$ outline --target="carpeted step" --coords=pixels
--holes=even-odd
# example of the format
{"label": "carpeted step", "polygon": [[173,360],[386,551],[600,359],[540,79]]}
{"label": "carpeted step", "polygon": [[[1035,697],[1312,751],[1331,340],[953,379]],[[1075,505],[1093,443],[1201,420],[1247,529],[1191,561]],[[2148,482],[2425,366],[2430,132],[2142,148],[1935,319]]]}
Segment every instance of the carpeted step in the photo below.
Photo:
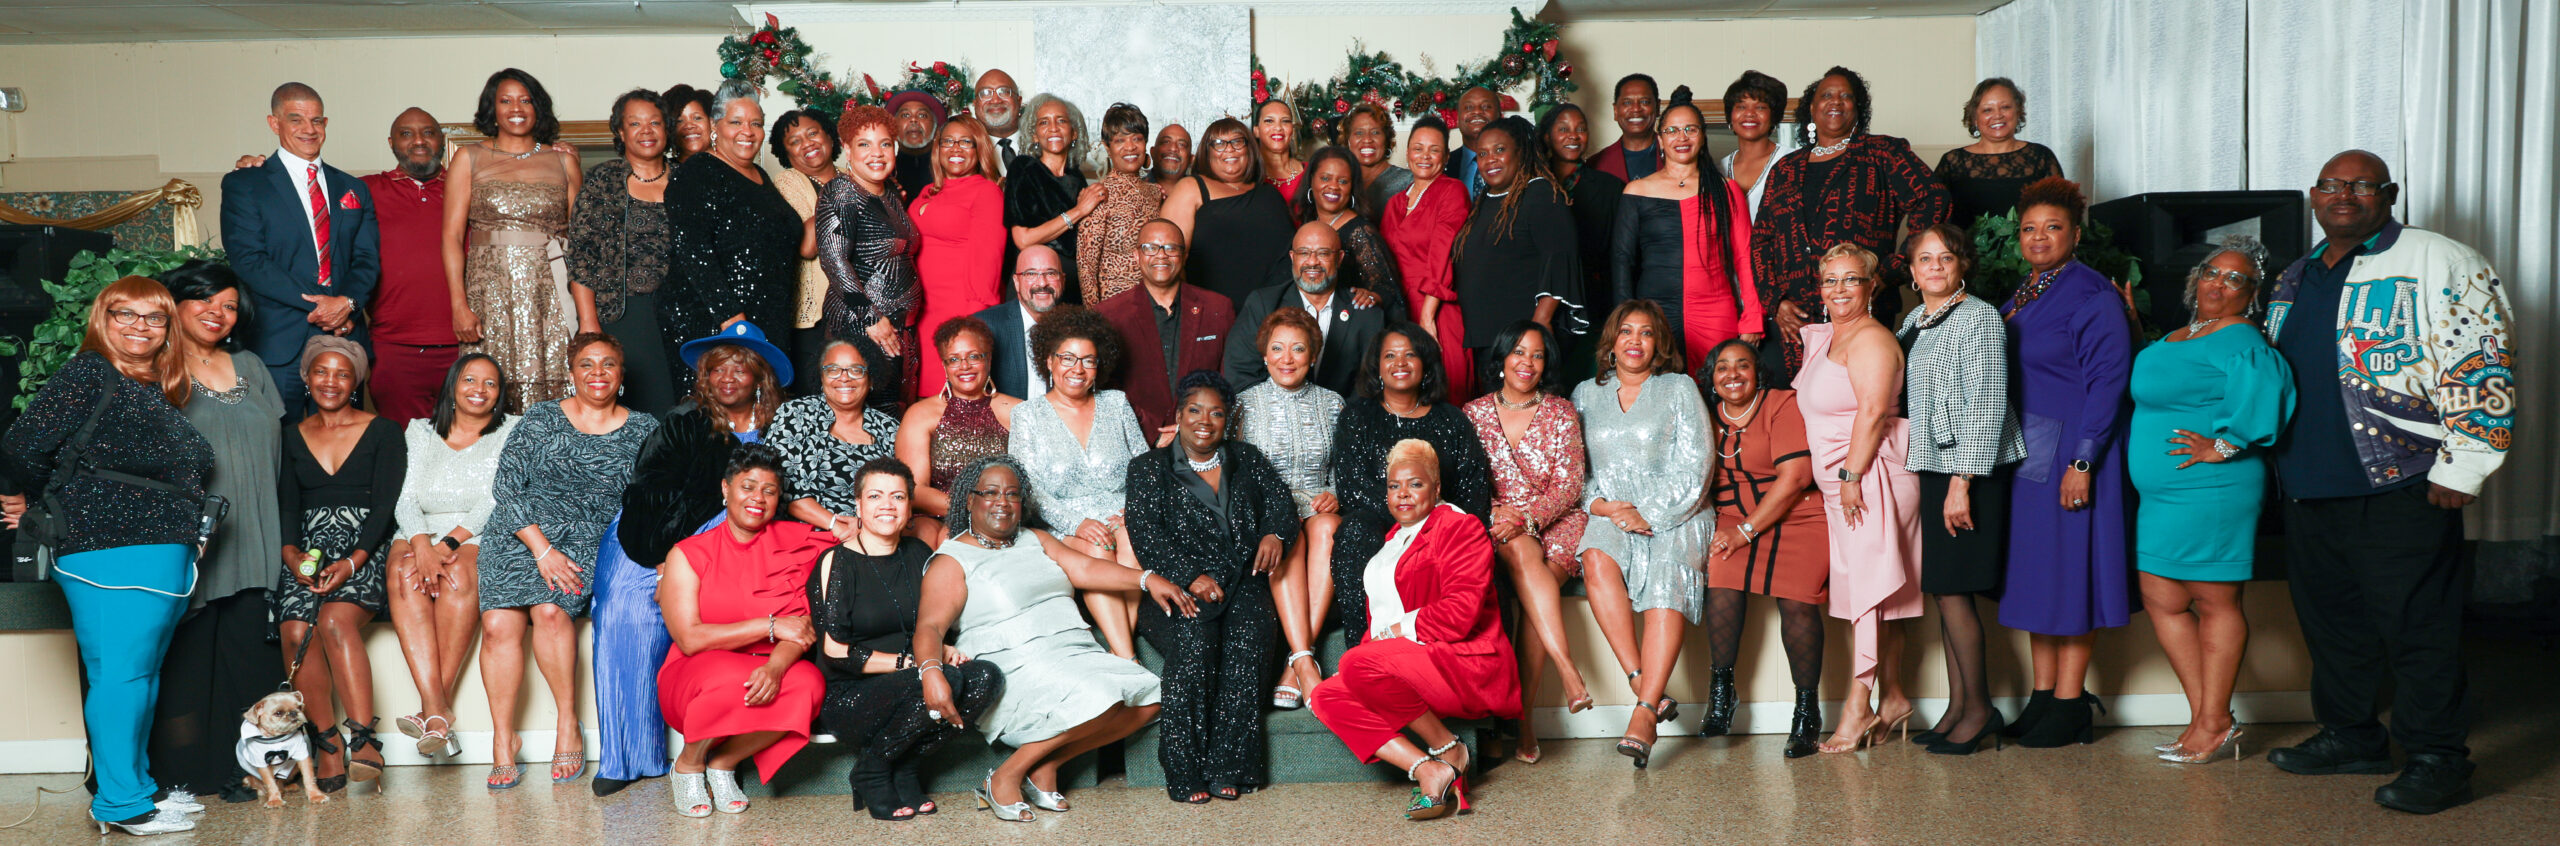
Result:
{"label": "carpeted step", "polygon": [[[1266,763],[1271,783],[1400,782],[1406,777],[1392,766],[1362,764],[1309,709],[1281,710],[1266,708],[1263,712]],[[1127,784],[1134,787],[1163,787],[1166,781],[1161,762],[1161,725],[1150,724],[1123,742]],[[1494,763],[1483,754],[1499,730],[1496,720],[1449,721],[1449,728],[1478,752],[1478,759],[1488,765]],[[1331,673],[1347,646],[1339,630],[1325,634],[1316,645],[1320,663]],[[1142,639],[1138,643],[1138,661],[1152,671],[1161,672],[1164,658]]]}
{"label": "carpeted step", "polygon": [[[743,790],[751,796],[845,795],[851,793],[849,777],[858,757],[851,743],[812,744],[797,754],[769,782],[741,779]],[[967,792],[979,786],[986,774],[1011,753],[1010,748],[989,746],[974,730],[951,739],[923,762],[918,771],[928,792],[938,794]],[[1099,782],[1098,754],[1088,753],[1061,767],[1060,790],[1090,787]]]}

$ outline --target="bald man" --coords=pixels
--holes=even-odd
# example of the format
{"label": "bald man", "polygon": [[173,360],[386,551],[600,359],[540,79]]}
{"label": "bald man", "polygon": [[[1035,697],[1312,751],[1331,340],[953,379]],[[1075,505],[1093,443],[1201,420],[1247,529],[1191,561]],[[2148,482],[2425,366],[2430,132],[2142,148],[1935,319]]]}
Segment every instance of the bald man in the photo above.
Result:
{"label": "bald man", "polygon": [[991,372],[998,393],[1031,400],[1045,393],[1045,383],[1036,376],[1038,365],[1031,360],[1029,333],[1036,323],[1057,307],[1066,278],[1059,253],[1043,243],[1022,249],[1014,261],[1013,301],[998,303],[973,315],[990,327],[996,339]]}
{"label": "bald man", "polygon": [[362,178],[376,199],[381,268],[377,290],[368,313],[373,321],[372,395],[376,411],[394,422],[431,417],[447,371],[459,355],[441,253],[445,187],[444,170],[445,137],[435,117],[415,106],[396,116],[387,139],[397,166]]}
{"label": "bald man", "polygon": [[1482,129],[1504,115],[1500,94],[1483,86],[1468,87],[1460,96],[1456,110],[1457,120],[1453,129],[1462,136],[1458,143],[1452,143],[1446,173],[1458,178],[1466,186],[1471,198],[1482,197],[1484,185],[1478,170],[1474,146]]}
{"label": "bald man", "polygon": [[1262,348],[1257,347],[1261,326],[1272,314],[1284,308],[1301,308],[1314,318],[1323,338],[1311,382],[1349,397],[1359,377],[1359,360],[1390,319],[1374,293],[1341,287],[1339,271],[1346,258],[1338,231],[1320,221],[1310,221],[1299,228],[1291,245],[1288,280],[1250,292],[1236,305],[1236,318],[1226,346],[1224,374],[1238,392],[1268,379]]}
{"label": "bald man", "polygon": [[1029,150],[1017,150],[1016,137],[1021,125],[1023,96],[1012,77],[1002,69],[991,69],[981,74],[976,83],[973,110],[999,145],[999,161],[1008,163],[1019,154]]}
{"label": "bald man", "polygon": [[305,415],[312,406],[297,362],[306,338],[320,333],[337,334],[365,343],[364,313],[379,279],[379,234],[371,188],[364,182],[319,160],[328,125],[320,95],[306,83],[286,82],[273,91],[266,123],[280,144],[264,164],[227,173],[222,180],[221,227],[226,258],[245,286],[253,321],[234,333],[268,365],[290,421]]}

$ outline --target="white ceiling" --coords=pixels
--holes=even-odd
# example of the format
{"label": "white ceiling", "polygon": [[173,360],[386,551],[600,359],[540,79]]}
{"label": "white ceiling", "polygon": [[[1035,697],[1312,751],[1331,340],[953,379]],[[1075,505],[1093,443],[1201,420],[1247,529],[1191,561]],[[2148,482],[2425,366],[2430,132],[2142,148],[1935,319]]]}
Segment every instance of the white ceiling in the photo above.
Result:
{"label": "white ceiling", "polygon": [[[17,44],[429,36],[484,34],[605,34],[726,32],[745,25],[740,0],[0,0],[0,45]],[[1564,20],[1879,17],[1977,14],[2009,0],[1552,0],[1556,17]],[[1006,6],[1096,2],[1092,0],[809,0],[805,5],[906,11],[942,7],[984,14]],[[1372,0],[1264,0],[1258,4],[1301,12],[1293,6],[1430,7],[1431,0],[1413,3]],[[1211,0],[1132,0],[1136,2],[1215,2]],[[1519,0],[1522,6],[1538,6],[1542,0]]]}

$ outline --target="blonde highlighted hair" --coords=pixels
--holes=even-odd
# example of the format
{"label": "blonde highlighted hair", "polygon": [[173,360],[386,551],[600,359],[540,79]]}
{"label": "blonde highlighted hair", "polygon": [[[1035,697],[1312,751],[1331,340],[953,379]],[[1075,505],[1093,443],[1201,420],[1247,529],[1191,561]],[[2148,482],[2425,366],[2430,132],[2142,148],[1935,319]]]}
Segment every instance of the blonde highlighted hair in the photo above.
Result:
{"label": "blonde highlighted hair", "polygon": [[1427,440],[1408,438],[1396,442],[1388,453],[1383,467],[1389,470],[1402,465],[1412,464],[1423,471],[1436,485],[1441,479],[1440,464],[1436,448]]}
{"label": "blonde highlighted hair", "polygon": [[[79,351],[98,353],[121,372],[140,381],[157,382],[170,405],[183,408],[190,395],[184,357],[173,336],[180,331],[174,298],[160,282],[146,277],[128,276],[108,285],[94,299],[88,315]],[[145,376],[135,377],[133,365],[109,343],[108,337],[113,328],[109,312],[135,304],[156,307],[167,319],[160,345],[147,362]]]}

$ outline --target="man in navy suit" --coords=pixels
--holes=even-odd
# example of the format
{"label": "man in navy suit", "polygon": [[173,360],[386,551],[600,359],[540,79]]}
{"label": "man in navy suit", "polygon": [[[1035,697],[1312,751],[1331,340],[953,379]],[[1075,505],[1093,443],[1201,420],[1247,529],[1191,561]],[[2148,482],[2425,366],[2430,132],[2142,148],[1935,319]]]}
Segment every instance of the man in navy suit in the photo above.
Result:
{"label": "man in navy suit", "polygon": [[1372,291],[1340,288],[1338,271],[1344,259],[1339,232],[1320,221],[1311,221],[1299,228],[1292,245],[1289,277],[1285,282],[1251,291],[1237,305],[1233,330],[1227,340],[1223,371],[1228,381],[1240,391],[1269,378],[1259,340],[1261,325],[1280,308],[1298,308],[1309,312],[1322,332],[1320,356],[1312,374],[1311,382],[1349,397],[1360,374],[1360,360],[1376,337],[1383,332],[1389,318]]}
{"label": "man in navy suit", "polygon": [[1060,255],[1045,244],[1024,248],[1016,257],[1014,275],[1014,300],[993,305],[973,315],[990,328],[995,335],[992,373],[997,392],[1027,400],[1045,393],[1045,384],[1037,377],[1038,365],[1030,360],[1029,330],[1056,306],[1065,281]]}
{"label": "man in navy suit", "polygon": [[371,192],[361,180],[319,161],[327,123],[320,96],[306,84],[290,81],[273,91],[267,123],[279,140],[279,149],[263,165],[231,172],[222,181],[221,231],[226,255],[254,301],[240,339],[268,365],[291,420],[309,411],[309,398],[299,371],[299,356],[307,338],[322,333],[344,335],[364,344],[363,313],[379,277],[378,228]]}

